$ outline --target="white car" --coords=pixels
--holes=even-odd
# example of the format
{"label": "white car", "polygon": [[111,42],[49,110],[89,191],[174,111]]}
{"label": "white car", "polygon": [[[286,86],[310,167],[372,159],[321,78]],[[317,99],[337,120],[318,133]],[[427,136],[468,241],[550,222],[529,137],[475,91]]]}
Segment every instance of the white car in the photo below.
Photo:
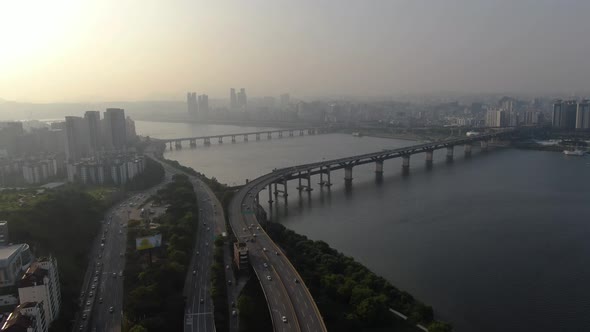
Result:
{"label": "white car", "polygon": [[268,277],[267,275],[267,280],[271,281],[272,279],[273,278],[269,275]]}
{"label": "white car", "polygon": [[285,315],[284,317],[283,315],[282,319],[283,323],[287,323],[288,321]]}

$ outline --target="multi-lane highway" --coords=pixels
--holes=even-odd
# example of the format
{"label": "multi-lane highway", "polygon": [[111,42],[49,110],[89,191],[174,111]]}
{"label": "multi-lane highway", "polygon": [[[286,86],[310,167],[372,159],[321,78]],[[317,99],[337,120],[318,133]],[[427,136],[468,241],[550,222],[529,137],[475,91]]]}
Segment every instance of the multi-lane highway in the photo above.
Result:
{"label": "multi-lane highway", "polygon": [[196,193],[199,207],[199,223],[195,243],[193,255],[186,280],[185,291],[187,298],[185,310],[185,323],[184,331],[188,332],[205,331],[215,332],[214,322],[213,307],[211,296],[211,273],[210,268],[213,263],[214,243],[216,234],[215,219],[216,209],[210,199],[206,194],[200,181],[193,177],[190,178]]}
{"label": "multi-lane highway", "polygon": [[101,227],[100,232],[96,239],[90,254],[89,265],[86,272],[80,299],[81,312],[77,315],[73,327],[73,331],[90,331],[94,332],[111,331],[117,332],[121,330],[121,326],[123,299],[123,285],[127,229],[127,223],[129,219],[138,219],[140,214],[139,205],[169,181],[171,175],[167,174],[163,183],[149,190],[137,193],[107,211]]}
{"label": "multi-lane highway", "polygon": [[258,192],[257,184],[264,181],[256,181],[248,184],[239,191],[232,201],[230,209],[230,223],[235,235],[242,241],[246,241],[249,251],[249,259],[259,279],[267,301],[273,325],[275,331],[327,331],[316,304],[300,276],[286,257],[259,225],[254,212],[257,207],[256,196]]}
{"label": "multi-lane highway", "polygon": [[210,188],[202,181],[196,177],[186,173],[154,158],[171,174],[183,174],[189,177],[197,197],[199,209],[199,223],[193,253],[185,282],[184,294],[186,298],[184,332],[215,332],[214,322],[213,305],[211,295],[211,269],[215,249],[214,242],[216,237],[226,232],[225,220],[222,206]]}

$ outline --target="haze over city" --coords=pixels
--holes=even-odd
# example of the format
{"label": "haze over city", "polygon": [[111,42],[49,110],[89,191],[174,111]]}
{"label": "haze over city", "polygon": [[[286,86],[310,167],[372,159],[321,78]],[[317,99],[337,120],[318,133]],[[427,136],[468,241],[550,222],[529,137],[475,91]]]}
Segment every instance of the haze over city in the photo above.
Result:
{"label": "haze over city", "polygon": [[559,1],[533,0],[511,1],[359,1],[355,2],[327,1],[121,1],[109,0],[88,2],[59,0],[55,1],[12,1],[3,3],[0,18],[0,38],[2,45],[0,56],[0,98],[24,102],[80,102],[148,100],[181,100],[183,91],[194,89],[207,92],[212,98],[226,98],[230,86],[247,86],[251,96],[277,94],[287,91],[296,96],[348,95],[353,96],[385,96],[431,92],[491,93],[575,93],[588,90],[590,39],[586,37],[590,28],[590,2],[573,0]]}
{"label": "haze over city", "polygon": [[590,18],[590,1],[574,0],[388,0],[248,0],[244,1],[164,0],[4,1],[0,6],[0,332],[371,332],[569,332],[590,331],[590,203]]}

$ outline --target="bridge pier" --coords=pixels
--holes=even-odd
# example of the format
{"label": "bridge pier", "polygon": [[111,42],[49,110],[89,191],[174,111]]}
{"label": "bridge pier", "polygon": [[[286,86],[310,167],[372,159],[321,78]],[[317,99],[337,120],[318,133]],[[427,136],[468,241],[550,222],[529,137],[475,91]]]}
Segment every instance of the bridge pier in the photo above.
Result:
{"label": "bridge pier", "polygon": [[289,130],[289,136],[292,137],[294,136],[294,134],[293,130]]}
{"label": "bridge pier", "polygon": [[[329,187],[332,185],[330,181],[330,166],[326,166],[326,170],[324,171],[324,170],[322,165],[322,167],[320,167],[320,181],[318,184],[322,187],[324,186]],[[325,172],[325,173],[327,177],[327,181],[324,181],[323,176],[324,176],[324,172]]]}
{"label": "bridge pier", "polygon": [[281,131],[279,131],[278,136],[279,138],[283,138],[283,132]]}
{"label": "bridge pier", "polygon": [[205,138],[204,141],[204,145],[210,146],[208,145],[212,144],[210,142],[210,138]]}
{"label": "bridge pier", "polygon": [[433,150],[429,150],[427,151],[426,152],[426,157],[425,159],[427,168],[428,167],[432,167],[433,163]]}
{"label": "bridge pier", "polygon": [[169,143],[169,149],[172,150],[173,149],[173,145],[171,140]]}
{"label": "bridge pier", "polygon": [[258,133],[254,136],[256,136],[256,140],[259,141],[260,139],[260,134]]}
{"label": "bridge pier", "polygon": [[303,136],[304,135],[304,131],[302,130],[299,131],[299,136]]}
{"label": "bridge pier", "polygon": [[271,132],[267,132],[267,139],[271,139],[272,137],[272,136]]}
{"label": "bridge pier", "polygon": [[410,162],[410,155],[403,155],[402,158],[402,172],[404,175],[409,174]]}
{"label": "bridge pier", "polygon": [[243,138],[244,142],[248,142],[248,135],[244,135]]}
{"label": "bridge pier", "polygon": [[464,146],[464,153],[465,157],[470,157],[472,152],[472,144],[470,143],[466,143]]}
{"label": "bridge pier", "polygon": [[195,148],[197,146],[196,141],[197,140],[191,139],[189,145],[190,143],[190,147]]}
{"label": "bridge pier", "polygon": [[449,146],[445,149],[447,149],[446,157],[446,161],[448,162],[452,162],[453,161],[454,147],[455,146]]}
{"label": "bridge pier", "polygon": [[181,141],[175,141],[175,148],[178,149],[182,149],[182,146]]}
{"label": "bridge pier", "polygon": [[236,143],[236,140],[235,135],[232,135],[231,137],[231,141],[232,143]]}
{"label": "bridge pier", "polygon": [[376,160],[375,165],[375,173],[378,175],[382,175],[383,173],[383,167],[384,161],[382,160]]}
{"label": "bridge pier", "polygon": [[484,140],[480,142],[481,150],[483,152],[487,152],[488,148],[488,141]]}
{"label": "bridge pier", "polygon": [[345,172],[345,177],[344,177],[346,185],[347,184],[351,184],[353,179],[352,174],[353,167],[351,166],[347,166],[344,168]]}
{"label": "bridge pier", "polygon": [[220,136],[218,139],[218,143],[221,144],[223,143],[223,136]]}
{"label": "bridge pier", "polygon": [[272,208],[272,203],[274,202],[272,198],[272,183],[268,185],[268,198],[269,196],[268,202],[271,206]]}

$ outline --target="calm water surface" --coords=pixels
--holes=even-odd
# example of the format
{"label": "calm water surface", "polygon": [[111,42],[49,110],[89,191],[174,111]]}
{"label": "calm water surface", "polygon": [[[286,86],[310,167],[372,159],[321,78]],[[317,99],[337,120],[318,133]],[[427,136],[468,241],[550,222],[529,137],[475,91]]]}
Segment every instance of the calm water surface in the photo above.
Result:
{"label": "calm water surface", "polygon": [[[410,176],[400,175],[401,160],[385,161],[385,176],[381,182],[375,181],[374,164],[354,168],[352,190],[344,190],[341,170],[332,173],[332,190],[321,190],[317,185],[311,194],[298,195],[292,182],[288,204],[281,203],[272,208],[273,219],[313,239],[320,239],[358,260],[399,287],[434,307],[437,314],[454,323],[458,332],[487,331],[590,331],[590,158],[568,158],[559,153],[505,149],[499,149],[483,154],[476,150],[472,159],[463,159],[461,149],[456,147],[454,164],[444,163],[444,151],[436,152],[433,170],[425,169],[423,155],[412,155]],[[168,152],[166,156],[228,183],[241,183],[279,167],[414,144],[414,142],[331,134],[308,137],[275,139],[268,141],[217,145]],[[223,127],[191,128],[189,132],[228,130]],[[167,126],[153,123],[146,125],[138,123],[138,132],[151,126]],[[250,129],[232,126],[238,132]]]}

